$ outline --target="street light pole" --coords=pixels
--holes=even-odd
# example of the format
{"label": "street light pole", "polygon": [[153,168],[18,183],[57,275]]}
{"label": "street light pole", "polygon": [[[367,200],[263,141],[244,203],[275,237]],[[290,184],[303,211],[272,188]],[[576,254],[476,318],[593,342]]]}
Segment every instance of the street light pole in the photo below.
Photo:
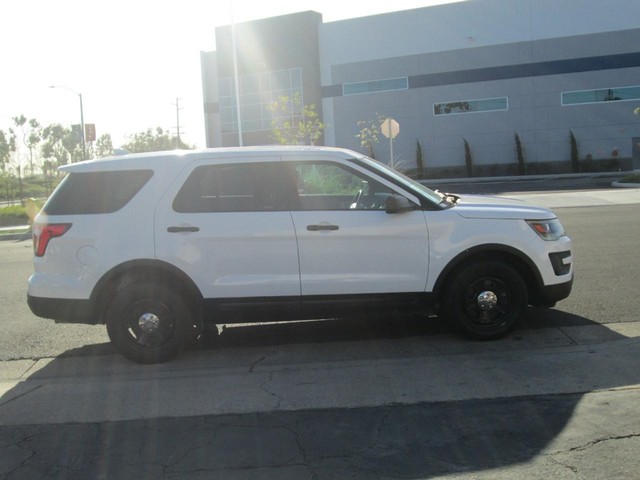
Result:
{"label": "street light pole", "polygon": [[80,105],[81,125],[82,150],[83,160],[86,160],[86,147],[85,128],[83,110],[83,105],[82,94],[78,93]]}
{"label": "street light pole", "polygon": [[81,131],[82,158],[84,160],[86,160],[86,148],[85,133],[85,129],[83,109],[83,103],[82,94],[68,87],[62,86],[53,85],[48,88],[59,88],[67,90],[79,96],[80,109]]}
{"label": "street light pole", "polygon": [[236,114],[238,134],[238,144],[241,148],[243,145],[243,133],[242,120],[241,107],[239,83],[238,68],[236,33],[233,8],[233,3],[230,1],[231,15],[231,28],[232,50],[234,81],[236,105]]}

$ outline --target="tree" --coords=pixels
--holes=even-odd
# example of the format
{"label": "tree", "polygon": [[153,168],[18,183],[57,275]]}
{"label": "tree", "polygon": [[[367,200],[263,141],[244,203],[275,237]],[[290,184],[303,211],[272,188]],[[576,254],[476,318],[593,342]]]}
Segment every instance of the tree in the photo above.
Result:
{"label": "tree", "polygon": [[518,166],[518,175],[525,175],[526,171],[526,167],[525,162],[523,145],[519,136],[517,132],[515,135],[516,154]]}
{"label": "tree", "polygon": [[37,148],[37,147],[42,140],[42,128],[39,123],[36,119],[30,119],[29,122],[30,129],[26,138],[25,143],[29,149],[30,155],[30,174],[33,175],[34,173],[34,164],[33,153]]}
{"label": "tree", "polygon": [[466,169],[467,177],[472,177],[473,175],[473,158],[471,148],[467,140],[463,139],[464,140],[465,160],[465,165]]}
{"label": "tree", "polygon": [[8,171],[8,167],[16,149],[16,138],[12,129],[10,129],[8,134],[1,130],[0,131],[0,165],[1,169],[0,174],[0,179],[5,191],[5,196],[7,200],[11,200],[13,197],[13,179]]}
{"label": "tree", "polygon": [[102,158],[110,156],[114,154],[113,144],[111,136],[107,133],[100,136],[97,140],[95,146],[95,154],[96,158]]}
{"label": "tree", "polygon": [[61,166],[70,162],[75,163],[83,160],[82,137],[75,132],[72,128],[66,128],[59,124],[52,124],[42,129],[42,140],[41,153],[44,158],[50,160],[55,158],[57,166]]}
{"label": "tree", "polygon": [[56,166],[61,166],[67,164],[71,157],[71,153],[67,150],[66,145],[69,142],[64,142],[65,137],[71,136],[71,129],[66,129],[61,125],[55,123],[44,128],[42,132],[43,144],[41,148],[42,155],[46,160],[51,161],[55,160]]}
{"label": "tree", "polygon": [[375,152],[374,148],[379,142],[381,133],[380,131],[380,127],[385,117],[377,113],[376,114],[376,118],[371,120],[362,120],[357,122],[357,126],[359,127],[359,131],[355,136],[360,142],[360,146],[367,151],[368,156],[375,159]]}
{"label": "tree", "polygon": [[163,130],[160,126],[153,129],[150,128],[145,131],[128,136],[128,142],[121,147],[132,153],[137,153],[174,150],[177,144],[178,149],[193,149],[194,147],[187,144],[176,138],[171,136],[170,132]]}
{"label": "tree", "polygon": [[12,130],[9,130],[9,135],[2,130],[0,130],[0,169],[3,174],[6,173],[7,167],[16,148],[15,135],[12,135]]}
{"label": "tree", "polygon": [[29,150],[29,170],[31,175],[33,175],[35,170],[33,154],[38,145],[42,139],[42,129],[38,121],[32,118],[27,123],[27,118],[23,115],[13,117],[14,124],[21,130],[23,143]]}
{"label": "tree", "polygon": [[422,147],[419,141],[420,140],[416,140],[416,158],[417,172],[418,178],[425,178],[425,168],[423,154]]}
{"label": "tree", "polygon": [[272,115],[271,125],[272,127],[272,138],[281,145],[315,145],[322,135],[325,126],[319,117],[314,104],[307,105],[303,105],[300,94],[295,93],[292,97],[282,96],[267,106]]}
{"label": "tree", "polygon": [[579,173],[580,171],[579,151],[578,149],[577,140],[573,132],[570,130],[570,153],[572,172],[575,173]]}

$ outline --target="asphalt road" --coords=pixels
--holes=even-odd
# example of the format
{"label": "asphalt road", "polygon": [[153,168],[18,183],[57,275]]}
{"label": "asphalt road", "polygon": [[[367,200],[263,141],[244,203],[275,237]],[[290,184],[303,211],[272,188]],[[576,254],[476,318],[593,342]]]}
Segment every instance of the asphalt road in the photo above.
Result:
{"label": "asphalt road", "polygon": [[[550,310],[529,309],[523,323],[523,328],[538,328],[559,326],[629,322],[640,322],[637,275],[640,270],[638,247],[640,236],[640,211],[637,205],[620,205],[616,206],[555,209],[574,242],[576,273],[574,289],[570,297]],[[112,353],[104,326],[57,325],[52,321],[33,316],[26,305],[26,281],[32,269],[30,241],[14,242],[0,242],[0,262],[3,280],[0,284],[0,360],[54,357],[65,354],[78,355]],[[309,324],[292,324],[230,329],[221,336],[221,345],[304,343],[309,340],[327,342],[349,339],[363,339],[436,334],[447,330],[447,325],[406,317],[390,322],[384,318],[353,319],[346,322],[332,321]]]}

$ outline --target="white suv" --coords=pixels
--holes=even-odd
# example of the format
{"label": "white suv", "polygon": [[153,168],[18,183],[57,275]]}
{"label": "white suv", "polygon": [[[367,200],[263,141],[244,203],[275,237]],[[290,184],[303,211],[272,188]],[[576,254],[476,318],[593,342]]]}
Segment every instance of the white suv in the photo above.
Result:
{"label": "white suv", "polygon": [[439,194],[371,159],[349,150],[314,147],[262,147],[133,155],[71,164],[61,168],[67,175],[36,218],[34,226],[35,273],[29,278],[28,303],[34,314],[61,322],[106,324],[111,341],[120,352],[132,360],[145,363],[165,361],[177,355],[194,336],[214,324],[336,317],[369,309],[430,308],[454,322],[469,336],[481,339],[499,338],[512,330],[528,305],[549,307],[570,294],[573,277],[571,242],[557,218],[550,210],[498,198]]}

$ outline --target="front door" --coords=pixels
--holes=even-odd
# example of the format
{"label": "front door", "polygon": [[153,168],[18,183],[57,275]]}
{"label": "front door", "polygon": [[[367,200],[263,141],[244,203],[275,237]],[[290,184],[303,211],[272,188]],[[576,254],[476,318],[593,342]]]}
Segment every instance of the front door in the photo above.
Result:
{"label": "front door", "polygon": [[417,200],[394,185],[354,166],[337,162],[304,162],[294,163],[298,179],[299,205],[292,215],[298,242],[302,296],[418,292],[425,292],[429,261],[429,247],[427,227],[423,213],[420,209],[392,214],[386,213],[384,209],[385,200],[393,193],[401,193],[417,204]]}

